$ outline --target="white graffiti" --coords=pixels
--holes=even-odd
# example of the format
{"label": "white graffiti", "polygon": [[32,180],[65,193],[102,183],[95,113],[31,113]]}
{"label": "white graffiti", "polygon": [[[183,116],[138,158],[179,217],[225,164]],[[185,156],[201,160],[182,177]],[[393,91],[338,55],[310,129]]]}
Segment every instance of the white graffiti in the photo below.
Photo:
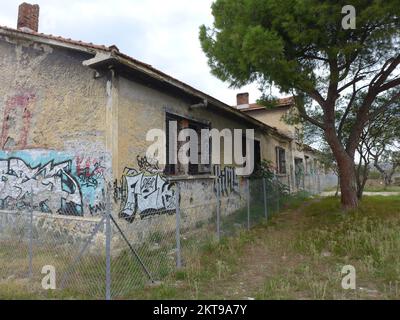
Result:
{"label": "white graffiti", "polygon": [[173,214],[176,207],[175,202],[175,192],[170,183],[158,173],[140,172],[134,169],[126,168],[125,169],[123,174],[121,191],[122,193],[122,208],[120,212],[120,216],[131,222],[134,220],[137,213],[143,218],[150,215],[163,214]]}
{"label": "white graffiti", "polygon": [[58,213],[68,215],[83,215],[82,206],[82,198],[78,184],[71,174],[71,162],[67,161],[56,163],[52,161],[33,168],[26,164],[24,160],[17,158],[8,158],[10,159],[0,160],[0,202],[2,208],[20,208],[28,206],[32,203],[41,211],[51,213]]}
{"label": "white graffiti", "polygon": [[231,193],[232,192],[239,192],[239,183],[238,178],[235,172],[235,168],[229,167],[225,167],[221,171],[221,169],[220,165],[214,165],[213,168],[213,173],[216,177],[216,183],[214,186],[215,192],[217,192],[217,184],[218,186],[219,184],[220,188],[221,195],[227,195]]}

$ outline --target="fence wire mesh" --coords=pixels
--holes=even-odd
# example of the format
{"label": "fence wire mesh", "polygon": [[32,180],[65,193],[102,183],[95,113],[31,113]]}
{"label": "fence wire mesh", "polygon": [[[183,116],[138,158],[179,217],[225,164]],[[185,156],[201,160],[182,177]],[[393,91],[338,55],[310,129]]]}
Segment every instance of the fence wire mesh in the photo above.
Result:
{"label": "fence wire mesh", "polygon": [[[39,298],[51,297],[89,299],[114,299],[141,298],[136,294],[149,286],[164,280],[181,268],[186,268],[196,264],[203,248],[225,237],[234,236],[272,218],[274,214],[280,211],[290,199],[289,189],[283,182],[290,183],[290,177],[274,177],[273,179],[259,178],[243,178],[235,184],[229,184],[215,178],[214,186],[204,191],[202,197],[193,195],[187,199],[182,198],[182,188],[188,187],[183,183],[175,182],[175,205],[166,209],[146,210],[129,217],[119,214],[109,199],[105,200],[106,205],[101,207],[96,216],[86,217],[77,214],[76,208],[65,206],[60,213],[45,212],[34,197],[27,197],[23,205],[14,205],[12,209],[0,211],[0,292],[2,283],[17,282],[31,292],[37,292]],[[46,266],[54,267],[56,290],[43,292],[43,282],[48,270]]]}
{"label": "fence wire mesh", "polygon": [[156,281],[162,280],[169,274],[175,270],[177,253],[176,250],[176,230],[175,211],[155,210],[148,213],[146,217],[141,218],[135,223],[129,224],[123,223],[112,217],[111,256],[111,296],[117,299],[127,296],[134,296],[135,291],[142,289]]}
{"label": "fence wire mesh", "polygon": [[[105,255],[104,249],[100,256],[99,253],[104,247],[99,231],[102,227],[101,223],[102,219],[95,218],[91,219],[60,215],[55,215],[34,211],[34,206],[18,211],[0,211],[0,278],[13,282],[23,283],[29,286],[33,291],[42,291],[42,279],[51,267],[55,269],[54,288],[67,290],[76,297],[86,297],[99,298],[104,297],[103,293],[104,279],[100,276],[104,271],[101,262]],[[48,285],[53,287],[50,279]]]}

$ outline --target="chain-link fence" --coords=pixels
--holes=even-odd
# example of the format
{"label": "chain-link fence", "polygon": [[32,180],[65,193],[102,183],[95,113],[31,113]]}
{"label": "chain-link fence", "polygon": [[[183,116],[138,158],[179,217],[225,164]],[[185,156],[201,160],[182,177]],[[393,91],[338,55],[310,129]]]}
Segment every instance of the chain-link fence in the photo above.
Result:
{"label": "chain-link fence", "polygon": [[185,183],[175,182],[175,205],[165,209],[143,211],[135,216],[127,217],[121,216],[109,196],[105,196],[104,205],[100,206],[95,215],[88,217],[80,215],[76,208],[65,205],[57,213],[47,212],[34,196],[27,196],[23,203],[2,205],[4,210],[0,210],[0,296],[6,282],[8,288],[14,285],[21,287],[35,297],[42,298],[116,299],[139,298],[137,292],[165,279],[179,269],[191,266],[197,259],[203,247],[208,244],[249,229],[269,219],[283,207],[290,197],[290,188],[276,177],[274,179],[258,178],[244,178],[236,185],[228,187],[215,178],[213,189],[206,189],[207,201],[202,200],[196,201],[196,194],[191,195],[189,200],[182,201],[182,188],[186,188]]}

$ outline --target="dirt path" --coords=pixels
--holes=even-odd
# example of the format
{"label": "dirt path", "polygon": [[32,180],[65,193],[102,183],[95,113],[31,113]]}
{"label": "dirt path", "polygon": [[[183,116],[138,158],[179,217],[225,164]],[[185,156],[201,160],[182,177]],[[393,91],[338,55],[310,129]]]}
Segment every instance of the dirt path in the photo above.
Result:
{"label": "dirt path", "polygon": [[[306,203],[303,207],[295,211],[280,213],[274,220],[274,224],[265,229],[260,229],[256,241],[247,245],[245,249],[246,254],[240,259],[239,266],[239,271],[234,273],[227,278],[213,283],[212,288],[215,293],[222,296],[226,299],[254,299],[256,294],[262,289],[267,279],[277,274],[281,268],[288,268],[296,265],[302,261],[303,256],[286,252],[290,243],[302,229],[305,220],[301,212],[307,204]],[[290,229],[290,232],[285,231]]]}
{"label": "dirt path", "polygon": [[[400,196],[400,192],[393,192],[383,191],[381,192],[364,192],[363,195],[368,196]],[[328,196],[334,196],[336,192],[334,191],[328,191],[327,192],[323,192],[322,191],[321,196],[327,197]],[[340,196],[340,191],[339,194]]]}
{"label": "dirt path", "polygon": [[[210,272],[203,279],[194,273],[185,289],[193,296],[210,299],[232,299],[236,300],[257,299],[388,299],[399,298],[396,269],[399,264],[397,257],[390,251],[399,246],[397,224],[391,224],[399,220],[398,209],[400,205],[399,200],[387,198],[366,198],[362,214],[355,214],[350,217],[340,211],[339,201],[319,197],[303,202],[300,208],[285,211],[274,216],[267,225],[261,225],[225,244],[220,253],[221,257],[212,254],[206,262]],[[342,268],[346,265],[351,265],[357,268],[357,290],[344,290],[340,287],[343,280]],[[370,242],[374,248],[365,248],[365,244]],[[380,239],[379,246],[375,248],[375,239]],[[351,247],[346,247],[349,241],[353,241]],[[379,222],[377,214],[382,218]]]}

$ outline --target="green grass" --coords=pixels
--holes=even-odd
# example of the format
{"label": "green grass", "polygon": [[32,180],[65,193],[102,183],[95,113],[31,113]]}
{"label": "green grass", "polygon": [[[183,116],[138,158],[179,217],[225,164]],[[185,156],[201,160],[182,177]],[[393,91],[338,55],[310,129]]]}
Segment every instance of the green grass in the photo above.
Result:
{"label": "green grass", "polygon": [[[265,281],[255,285],[256,289],[247,294],[262,299],[400,299],[398,284],[400,280],[400,209],[400,197],[366,197],[362,202],[359,209],[352,212],[343,213],[337,198],[318,199],[303,207],[305,197],[299,197],[286,204],[287,210],[285,216],[276,216],[267,224],[262,224],[249,232],[242,231],[237,237],[224,239],[220,244],[210,243],[204,248],[196,263],[175,274],[175,278],[159,287],[146,291],[143,296],[147,298],[178,299],[221,299],[230,297],[230,293],[219,288],[228,285],[231,291],[235,289],[236,274],[248,266],[240,264],[251,246],[265,246],[278,254],[271,256],[271,262],[277,266],[276,270],[265,273]],[[342,276],[341,268],[348,263],[355,266],[357,274],[357,290],[342,290],[341,285]],[[301,223],[287,221],[293,212],[301,209]],[[276,258],[282,255],[288,256],[284,262]],[[285,243],[285,235],[290,235]],[[271,236],[272,229],[276,231]]]}
{"label": "green grass", "polygon": [[367,186],[364,191],[369,192],[400,192],[400,186],[389,186],[385,188],[385,186],[384,185],[381,185],[377,186]]}
{"label": "green grass", "polygon": [[[341,210],[339,199],[335,197],[310,199],[307,194],[303,193],[292,197],[282,197],[279,201],[279,208],[284,211],[277,215],[277,202],[269,201],[269,212],[274,212],[267,223],[263,218],[263,203],[251,202],[252,215],[259,224],[248,232],[245,226],[247,221],[247,210],[239,210],[230,216],[224,217],[222,228],[235,227],[234,237],[223,237],[220,242],[204,235],[214,233],[215,225],[203,225],[190,236],[186,235],[182,241],[184,267],[178,271],[172,268],[174,261],[166,254],[171,248],[169,243],[148,254],[149,247],[137,248],[143,256],[147,255],[145,262],[158,272],[157,277],[162,282],[150,286],[139,266],[128,251],[122,251],[119,256],[113,258],[112,266],[113,292],[115,298],[126,299],[215,299],[253,297],[263,299],[400,299],[400,196],[383,197],[377,196],[365,197],[357,210],[345,213]],[[101,298],[104,291],[104,258],[93,259],[89,257],[78,266],[69,290],[59,291],[45,291],[40,288],[40,282],[31,283],[20,271],[15,279],[0,282],[0,299],[86,299]],[[26,248],[17,248],[14,242],[11,246],[0,246],[1,267],[8,272],[24,264]],[[357,280],[357,290],[345,290],[341,289],[342,267],[349,264],[356,268]],[[49,252],[38,252],[38,265],[49,258]],[[161,234],[153,234],[153,240],[162,243],[164,238]],[[59,264],[67,264],[65,260],[59,255]],[[241,293],[240,281],[244,283],[245,292]],[[133,281],[135,276],[142,281]],[[257,266],[268,266],[261,270]],[[7,266],[4,261],[10,262]]]}
{"label": "green grass", "polygon": [[[290,250],[303,257],[303,261],[272,277],[265,282],[264,287],[258,294],[258,298],[270,298],[274,299],[287,298],[334,299],[372,298],[377,299],[400,299],[400,293],[397,287],[400,280],[400,227],[400,197],[364,197],[359,209],[352,212],[343,213],[336,198],[329,198],[313,203],[307,207],[304,213],[308,221],[304,230],[298,234]],[[340,285],[342,276],[341,267],[350,264],[356,268],[357,282],[357,290],[343,290]]]}
{"label": "green grass", "polygon": [[[400,186],[389,186],[385,188],[385,186],[383,185],[378,185],[374,186],[366,186],[364,190],[364,192],[400,192]],[[337,188],[336,187],[332,187],[324,190],[326,192],[336,192]],[[340,193],[340,190],[339,191]]]}

